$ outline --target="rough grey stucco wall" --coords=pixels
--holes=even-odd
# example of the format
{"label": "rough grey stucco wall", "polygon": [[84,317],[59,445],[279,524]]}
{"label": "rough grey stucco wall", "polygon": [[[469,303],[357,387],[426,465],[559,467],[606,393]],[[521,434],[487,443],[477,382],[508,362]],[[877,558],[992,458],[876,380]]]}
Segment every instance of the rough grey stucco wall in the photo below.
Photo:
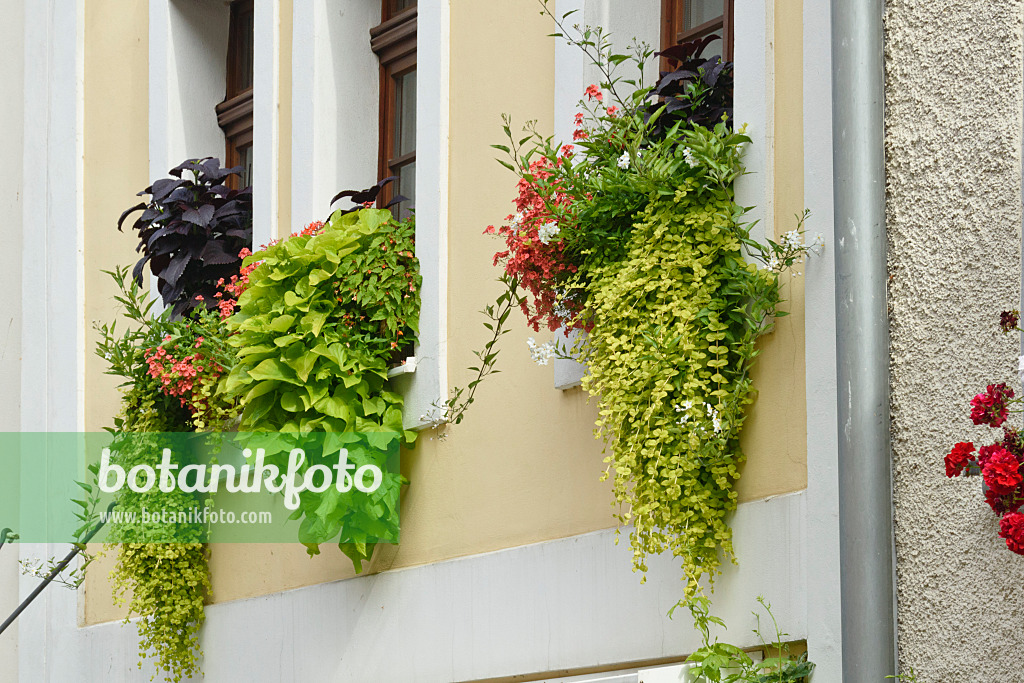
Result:
{"label": "rough grey stucco wall", "polygon": [[922,683],[961,681],[1024,683],[1020,655],[1024,642],[1024,558],[1010,553],[998,535],[997,518],[983,501],[979,479],[946,479],[941,459],[955,441],[992,439],[996,431],[971,425],[967,401],[990,381],[1015,382],[1018,338],[995,333],[999,313],[1020,300],[1022,57],[1022,3],[1018,0],[966,0],[957,4],[927,0],[889,0],[886,11],[886,161],[890,283],[892,415],[900,657],[904,673],[912,665]]}

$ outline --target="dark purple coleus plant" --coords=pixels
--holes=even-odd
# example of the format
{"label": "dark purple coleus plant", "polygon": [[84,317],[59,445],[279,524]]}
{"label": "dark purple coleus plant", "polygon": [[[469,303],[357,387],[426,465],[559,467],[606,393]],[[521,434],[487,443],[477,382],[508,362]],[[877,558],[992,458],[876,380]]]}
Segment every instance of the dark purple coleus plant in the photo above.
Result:
{"label": "dark purple coleus plant", "polygon": [[717,54],[708,58],[701,56],[706,47],[719,37],[714,34],[679,44],[655,54],[664,58],[673,70],[661,72],[659,80],[651,94],[657,100],[649,105],[648,117],[659,109],[665,109],[656,120],[652,134],[656,137],[664,136],[680,120],[687,126],[698,125],[711,129],[722,120],[723,115],[727,116],[727,125],[731,126],[733,99],[733,63],[721,60]]}
{"label": "dark purple coleus plant", "polygon": [[150,195],[150,199],[125,210],[118,222],[119,231],[128,216],[136,211],[143,211],[132,226],[139,234],[138,249],[143,255],[134,268],[133,277],[141,286],[144,267],[148,262],[164,305],[171,307],[174,316],[186,314],[198,305],[215,307],[219,281],[238,274],[242,263],[239,252],[252,248],[252,189],[233,190],[225,184],[226,179],[241,172],[241,167],[222,168],[218,159],[206,158],[186,161],[169,171],[170,178],[157,180],[138,195]]}

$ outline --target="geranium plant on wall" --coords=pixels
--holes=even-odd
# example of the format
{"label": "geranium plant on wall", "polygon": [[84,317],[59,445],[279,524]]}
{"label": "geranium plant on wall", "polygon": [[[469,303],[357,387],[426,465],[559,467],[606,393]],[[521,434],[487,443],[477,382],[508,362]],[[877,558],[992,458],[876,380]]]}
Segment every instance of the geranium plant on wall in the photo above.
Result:
{"label": "geranium plant on wall", "polygon": [[[781,275],[821,245],[820,239],[804,243],[804,215],[778,242],[753,240],[734,197],[733,183],[742,173],[742,147],[750,140],[731,123],[732,64],[699,56],[713,37],[656,53],[636,42],[628,54],[616,54],[602,29],[565,25],[568,15],[557,18],[542,0],[544,11],[556,22],[559,37],[584,51],[603,77],[585,90],[571,143],[561,144],[539,134],[532,122],[516,137],[506,117],[504,129],[509,144],[493,146],[508,156],[499,162],[519,176],[515,211],[503,224],[484,231],[505,240],[493,263],[503,267],[506,289],[488,324],[496,340],[504,331],[503,307],[519,304],[533,330],[585,330],[573,349],[528,340],[534,358],[543,363],[554,355],[570,355],[587,364],[582,387],[600,403],[596,434],[606,443],[608,470],[620,508],[619,522],[634,526],[630,534],[635,570],[646,571],[646,556],[670,550],[681,560],[689,597],[697,593],[701,577],[713,579],[723,555],[732,556],[731,532],[726,519],[736,506],[735,486],[744,457],[738,437],[755,394],[750,372],[758,353],[757,338],[772,330],[781,300]],[[651,86],[643,83],[645,64],[658,55],[676,66]],[[449,399],[442,420],[457,421],[464,406]],[[496,353],[490,347],[481,354],[481,375],[492,368]],[[621,65],[635,65],[635,79],[620,75]]]}
{"label": "geranium plant on wall", "polygon": [[[1024,515],[1021,511],[1024,501],[1024,437],[1019,428],[1006,425],[1010,413],[1024,412],[1019,406],[1023,401],[1015,396],[1014,390],[1005,383],[989,384],[985,392],[977,394],[970,402],[970,418],[975,425],[985,425],[1001,431],[994,443],[978,447],[972,442],[958,442],[945,457],[945,473],[950,478],[961,476],[969,477],[981,475],[985,501],[1000,519],[999,536],[1005,540],[1008,550],[1024,556]],[[1016,310],[1002,312],[999,325],[1002,332],[1022,331],[1019,325],[1020,313]],[[1024,382],[1024,356],[1021,356],[1020,368]]]}

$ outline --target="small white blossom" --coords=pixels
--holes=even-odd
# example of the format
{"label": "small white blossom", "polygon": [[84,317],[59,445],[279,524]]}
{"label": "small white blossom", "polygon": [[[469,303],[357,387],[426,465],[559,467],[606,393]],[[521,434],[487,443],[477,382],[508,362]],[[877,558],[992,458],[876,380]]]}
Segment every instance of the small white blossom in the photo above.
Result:
{"label": "small white blossom", "polygon": [[824,247],[824,236],[819,232],[814,234],[814,236],[811,242],[807,246],[808,251],[816,255],[820,254]]}
{"label": "small white blossom", "polygon": [[624,151],[617,161],[617,164],[620,169],[627,169],[630,165],[630,157],[628,151]]}
{"label": "small white blossom", "polygon": [[773,252],[770,257],[767,264],[767,268],[772,271],[777,272],[781,270],[781,264],[779,260],[777,255]]}
{"label": "small white blossom", "polygon": [[553,340],[543,343],[545,344],[538,345],[533,337],[527,339],[527,344],[530,350],[532,360],[539,365],[547,365],[550,360],[554,357],[556,353]]}
{"label": "small white blossom", "polygon": [[675,412],[683,414],[677,422],[678,424],[683,425],[688,421],[689,415],[687,414],[692,407],[692,401],[687,400],[680,404],[673,405]]}
{"label": "small white blossom", "polygon": [[509,224],[509,228],[513,230],[518,230],[522,222],[523,218],[522,212],[517,212],[512,218]]}
{"label": "small white blossom", "polygon": [[687,164],[692,167],[696,166],[697,164],[692,152],[689,148],[684,148],[683,153],[683,157]]}
{"label": "small white blossom", "polygon": [[800,250],[804,249],[804,246],[802,238],[800,234],[797,230],[792,230],[785,233],[781,236],[781,244],[788,249],[795,250]]}
{"label": "small white blossom", "polygon": [[557,224],[553,222],[546,223],[538,229],[538,237],[541,242],[546,245],[556,236],[559,234],[560,230]]}
{"label": "small white blossom", "polygon": [[711,420],[715,433],[720,433],[722,430],[720,418],[718,411],[710,404],[705,403],[707,414]]}

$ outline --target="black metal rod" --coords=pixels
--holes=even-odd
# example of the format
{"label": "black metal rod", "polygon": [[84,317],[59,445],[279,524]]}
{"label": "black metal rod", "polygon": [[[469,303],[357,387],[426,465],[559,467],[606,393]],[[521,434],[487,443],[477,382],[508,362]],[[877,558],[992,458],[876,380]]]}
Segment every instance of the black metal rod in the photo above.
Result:
{"label": "black metal rod", "polygon": [[[73,549],[45,578],[0,626],[0,634],[2,634],[50,583],[62,572],[104,525],[104,521],[100,521]],[[115,507],[115,503],[111,503],[106,510],[108,514]]]}

